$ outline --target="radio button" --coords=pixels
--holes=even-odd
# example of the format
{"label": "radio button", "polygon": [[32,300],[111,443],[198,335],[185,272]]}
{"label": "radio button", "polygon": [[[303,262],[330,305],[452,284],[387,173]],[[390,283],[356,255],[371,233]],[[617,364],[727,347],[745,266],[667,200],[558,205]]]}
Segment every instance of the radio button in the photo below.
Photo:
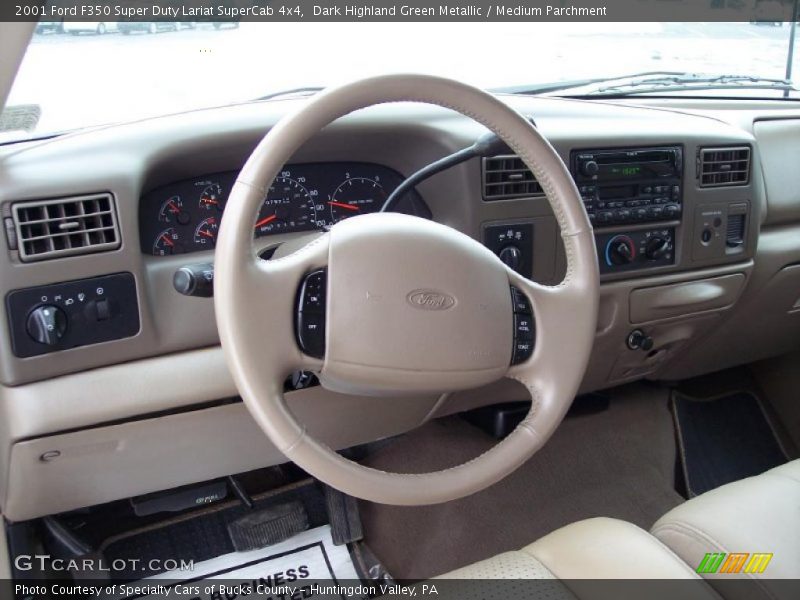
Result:
{"label": "radio button", "polygon": [[600,223],[608,223],[612,221],[614,216],[612,212],[605,210],[606,211],[601,211],[597,213],[597,221]]}
{"label": "radio button", "polygon": [[644,208],[639,208],[633,211],[633,216],[635,220],[640,221],[646,220],[648,217],[648,209]]}
{"label": "radio button", "polygon": [[629,221],[631,218],[631,211],[627,209],[622,209],[618,211],[617,212],[617,220],[623,222]]}
{"label": "radio button", "polygon": [[679,216],[681,212],[680,206],[676,204],[669,204],[664,207],[664,213],[666,217],[671,219]]}

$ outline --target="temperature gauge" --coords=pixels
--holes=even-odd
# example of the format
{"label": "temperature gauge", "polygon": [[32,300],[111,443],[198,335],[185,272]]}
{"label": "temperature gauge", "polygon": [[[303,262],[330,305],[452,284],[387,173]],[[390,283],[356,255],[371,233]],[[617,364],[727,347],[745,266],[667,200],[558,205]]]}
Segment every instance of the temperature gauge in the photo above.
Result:
{"label": "temperature gauge", "polygon": [[156,256],[165,256],[183,252],[179,244],[179,235],[173,226],[160,232],[155,239],[152,248],[152,254]]}
{"label": "temperature gauge", "polygon": [[224,201],[222,197],[222,189],[219,183],[210,183],[206,185],[201,193],[199,200],[199,208],[212,211],[222,211],[224,207]]}
{"label": "temperature gauge", "polygon": [[181,198],[178,194],[169,198],[161,205],[158,217],[160,222],[169,223],[177,223],[181,225],[185,225],[189,223],[190,219],[189,213],[185,209]]}
{"label": "temperature gauge", "polygon": [[201,246],[212,247],[215,245],[219,224],[217,217],[209,217],[202,221],[195,230],[194,235],[194,244]]}

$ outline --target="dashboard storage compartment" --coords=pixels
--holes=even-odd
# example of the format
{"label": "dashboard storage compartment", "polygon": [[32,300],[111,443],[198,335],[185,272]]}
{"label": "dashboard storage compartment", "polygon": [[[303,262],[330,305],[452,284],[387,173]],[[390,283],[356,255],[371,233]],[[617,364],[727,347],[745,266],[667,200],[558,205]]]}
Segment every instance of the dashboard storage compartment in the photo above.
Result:
{"label": "dashboard storage compartment", "polygon": [[630,295],[630,323],[642,323],[718,309],[723,309],[734,303],[742,291],[745,280],[744,274],[738,273],[713,278],[633,290]]}

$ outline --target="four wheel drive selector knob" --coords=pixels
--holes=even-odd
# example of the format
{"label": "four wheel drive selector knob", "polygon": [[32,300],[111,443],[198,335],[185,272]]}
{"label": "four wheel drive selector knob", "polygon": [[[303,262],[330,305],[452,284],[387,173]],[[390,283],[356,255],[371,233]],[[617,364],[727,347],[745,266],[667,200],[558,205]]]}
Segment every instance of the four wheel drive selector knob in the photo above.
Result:
{"label": "four wheel drive selector knob", "polygon": [[67,317],[65,313],[61,308],[51,305],[42,305],[31,311],[27,319],[26,328],[28,335],[35,341],[43,345],[54,346],[60,341],[67,329]]}

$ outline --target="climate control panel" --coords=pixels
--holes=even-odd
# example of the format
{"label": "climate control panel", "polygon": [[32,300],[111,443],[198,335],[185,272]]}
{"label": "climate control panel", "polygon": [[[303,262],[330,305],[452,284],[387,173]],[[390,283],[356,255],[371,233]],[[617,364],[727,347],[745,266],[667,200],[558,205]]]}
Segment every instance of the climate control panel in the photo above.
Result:
{"label": "climate control panel", "polygon": [[13,351],[16,357],[24,358],[72,348],[134,336],[138,333],[140,325],[136,286],[133,275],[129,273],[119,273],[112,275],[40,286],[13,291],[7,296],[6,306]]}
{"label": "climate control panel", "polygon": [[623,272],[660,266],[666,266],[675,264],[675,237],[673,228],[660,228],[618,233],[596,234],[596,241],[601,274]]}

